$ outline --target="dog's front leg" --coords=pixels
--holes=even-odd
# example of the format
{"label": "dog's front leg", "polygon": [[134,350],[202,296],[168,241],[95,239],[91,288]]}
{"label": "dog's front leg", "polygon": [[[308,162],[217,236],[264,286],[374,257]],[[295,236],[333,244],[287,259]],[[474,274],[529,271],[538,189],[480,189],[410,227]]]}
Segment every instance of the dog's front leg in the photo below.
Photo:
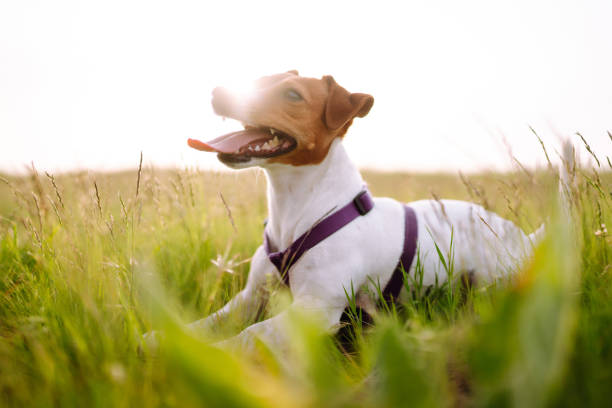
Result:
{"label": "dog's front leg", "polygon": [[264,292],[262,289],[267,280],[267,276],[272,275],[280,279],[279,274],[267,258],[264,248],[261,245],[256,251],[252,258],[247,283],[244,289],[236,295],[224,306],[216,312],[204,318],[189,324],[188,327],[193,330],[200,331],[209,331],[213,330],[225,321],[231,315],[233,319],[241,319],[241,325],[244,325],[254,311],[258,310]]}
{"label": "dog's front leg", "polygon": [[[249,274],[245,288],[240,292],[221,309],[205,318],[194,322],[188,325],[189,328],[196,331],[210,331],[215,329],[217,325],[225,321],[232,312],[240,311],[244,311],[248,312],[254,310],[261,298],[261,289],[267,280],[267,276],[271,274],[280,280],[280,276],[272,264],[268,260],[263,246],[259,246],[252,258]],[[143,345],[150,351],[158,350],[160,338],[164,335],[158,331],[151,331],[143,335],[143,344],[139,348]],[[241,318],[245,321],[247,320],[249,313],[235,313],[237,319]]]}
{"label": "dog's front leg", "polygon": [[268,347],[276,352],[284,352],[288,350],[290,335],[290,330],[292,330],[291,320],[295,313],[309,313],[316,318],[319,318],[321,327],[331,332],[336,330],[341,316],[344,309],[344,304],[331,305],[330,303],[311,298],[306,301],[303,299],[296,299],[288,309],[269,319],[254,324],[248,327],[236,336],[216,344],[219,346],[228,349],[239,349],[245,352],[252,352],[257,341],[261,341]]}

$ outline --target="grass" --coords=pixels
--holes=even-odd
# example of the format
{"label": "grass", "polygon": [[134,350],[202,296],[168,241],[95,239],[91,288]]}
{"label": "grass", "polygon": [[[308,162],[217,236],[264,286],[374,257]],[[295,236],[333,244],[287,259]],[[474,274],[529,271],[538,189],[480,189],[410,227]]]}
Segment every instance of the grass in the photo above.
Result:
{"label": "grass", "polygon": [[[0,178],[0,406],[321,407],[484,406],[608,406],[612,396],[612,283],[610,238],[603,225],[611,225],[611,174],[596,166],[578,170],[570,215],[555,210],[556,177],[550,170],[476,175],[364,173],[373,193],[405,201],[435,197],[465,199],[479,203],[531,231],[546,221],[548,232],[533,259],[511,282],[480,288],[444,284],[428,290],[420,287],[417,273],[414,290],[403,301],[403,307],[376,315],[376,325],[357,328],[353,337],[355,352],[343,353],[311,316],[295,313],[289,333],[292,350],[283,360],[262,345],[255,356],[217,350],[207,340],[184,330],[184,323],[201,318],[221,306],[244,285],[250,256],[261,243],[265,210],[265,177],[258,171],[219,174],[188,170],[172,171],[149,168],[114,174],[81,173],[54,175],[40,174],[33,168],[28,176]],[[155,327],[167,333],[159,355],[138,354],[140,336]],[[288,301],[286,292],[275,290],[266,312],[250,319],[266,318]],[[217,335],[219,339],[239,331],[237,322],[228,322]],[[449,248],[439,248],[441,259],[450,259]]]}

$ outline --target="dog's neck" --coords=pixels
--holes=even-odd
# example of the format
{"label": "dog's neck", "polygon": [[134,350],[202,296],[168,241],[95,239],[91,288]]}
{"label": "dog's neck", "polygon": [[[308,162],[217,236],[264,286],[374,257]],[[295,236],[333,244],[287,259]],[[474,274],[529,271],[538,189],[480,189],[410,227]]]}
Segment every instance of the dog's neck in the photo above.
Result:
{"label": "dog's neck", "polygon": [[277,250],[283,250],[302,234],[310,228],[321,219],[350,202],[363,188],[364,182],[359,172],[348,156],[342,144],[341,139],[337,138],[333,142],[325,159],[317,165],[298,166],[276,165],[265,169],[268,181],[268,217],[267,232]]}

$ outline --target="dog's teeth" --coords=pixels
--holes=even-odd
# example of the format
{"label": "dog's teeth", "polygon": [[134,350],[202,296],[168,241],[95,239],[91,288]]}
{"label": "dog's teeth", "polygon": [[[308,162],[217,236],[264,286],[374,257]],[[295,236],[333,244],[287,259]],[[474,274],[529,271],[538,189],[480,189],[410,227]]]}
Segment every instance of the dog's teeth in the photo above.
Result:
{"label": "dog's teeth", "polygon": [[269,128],[270,134],[274,135],[275,134],[275,130],[271,128]]}
{"label": "dog's teeth", "polygon": [[279,140],[277,136],[276,136],[270,141],[269,142],[269,143],[271,147],[275,147],[279,145]]}
{"label": "dog's teeth", "polygon": [[262,145],[262,149],[265,150],[269,149],[270,147],[269,143],[267,142],[266,142]]}
{"label": "dog's teeth", "polygon": [[259,145],[256,145],[255,147],[255,151],[259,152],[261,149]]}

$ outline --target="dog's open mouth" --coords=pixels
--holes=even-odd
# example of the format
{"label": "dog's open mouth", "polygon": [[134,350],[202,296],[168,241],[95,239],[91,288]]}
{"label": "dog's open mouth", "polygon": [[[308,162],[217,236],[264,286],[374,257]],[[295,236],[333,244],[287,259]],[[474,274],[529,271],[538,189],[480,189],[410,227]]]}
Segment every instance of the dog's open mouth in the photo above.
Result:
{"label": "dog's open mouth", "polygon": [[297,145],[296,140],[289,135],[276,129],[268,127],[263,127],[245,126],[245,130],[230,133],[217,138],[205,143],[195,139],[188,139],[188,145],[193,148],[198,150],[218,153],[218,158],[224,162],[244,162],[248,161],[252,158],[269,158],[279,156],[287,153],[295,149]]}

